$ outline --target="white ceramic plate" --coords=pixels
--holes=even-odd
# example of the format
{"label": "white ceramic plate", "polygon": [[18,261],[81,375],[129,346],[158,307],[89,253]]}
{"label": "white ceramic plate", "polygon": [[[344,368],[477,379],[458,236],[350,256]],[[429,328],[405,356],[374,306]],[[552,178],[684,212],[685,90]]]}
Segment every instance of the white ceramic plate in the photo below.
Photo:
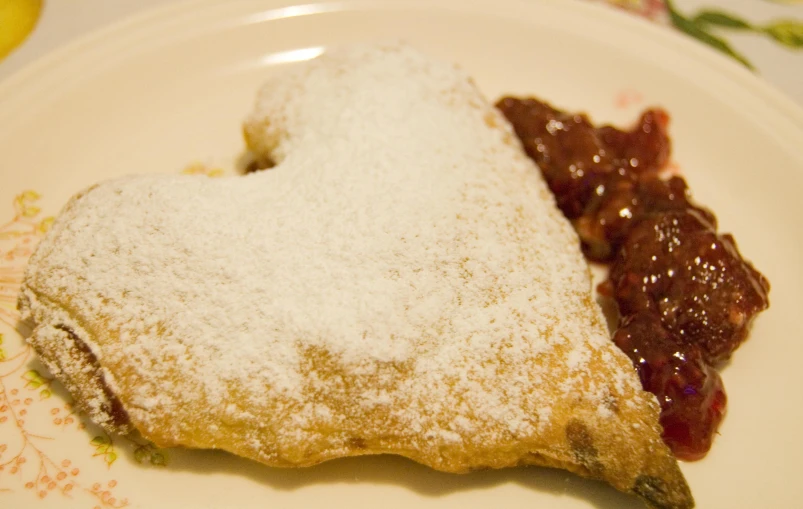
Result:
{"label": "white ceramic plate", "polygon": [[723,374],[730,398],[729,414],[711,453],[704,461],[682,465],[701,508],[796,507],[803,501],[801,411],[803,334],[799,316],[803,238],[797,207],[803,183],[803,112],[748,72],[690,40],[606,8],[563,0],[430,1],[344,1],[295,6],[273,0],[199,1],[151,12],[86,38],[32,65],[0,85],[0,350],[0,507],[263,507],[360,506],[485,508],[503,506],[604,509],[641,507],[640,503],[605,486],[558,471],[530,468],[458,476],[440,474],[399,458],[365,458],[336,461],[306,470],[274,470],[218,452],[166,451],[167,467],[160,467],[162,454],[120,437],[109,437],[70,411],[68,395],[37,365],[13,328],[16,285],[39,228],[74,192],[100,179],[129,173],[178,171],[195,161],[231,166],[241,151],[240,124],[262,79],[337,44],[401,37],[436,55],[459,62],[473,74],[490,99],[504,93],[535,94],[567,108],[587,110],[598,121],[631,122],[646,105],[662,105],[671,112],[675,160],[692,185],[698,200],[716,210],[724,230],[734,232],[744,254],[766,273],[773,284],[771,309],[759,318],[750,339]]}

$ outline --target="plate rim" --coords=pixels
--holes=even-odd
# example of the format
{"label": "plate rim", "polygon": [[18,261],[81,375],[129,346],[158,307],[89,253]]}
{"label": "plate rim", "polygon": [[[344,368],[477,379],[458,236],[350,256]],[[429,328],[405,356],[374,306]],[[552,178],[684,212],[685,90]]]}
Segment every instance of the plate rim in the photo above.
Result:
{"label": "plate rim", "polygon": [[[386,10],[391,7],[403,7],[442,11],[448,5],[456,6],[459,11],[478,10],[492,10],[499,16],[499,1],[525,11],[535,12],[543,4],[559,9],[577,11],[590,17],[605,18],[602,23],[628,27],[660,39],[686,58],[695,60],[698,64],[711,67],[724,78],[729,78],[742,89],[749,90],[757,100],[761,100],[772,109],[772,113],[789,121],[803,134],[803,107],[762,77],[704,45],[674,30],[601,3],[584,0],[497,0],[493,3],[485,0],[286,0],[181,0],[157,7],[151,7],[86,33],[35,59],[0,80],[0,106],[16,100],[14,90],[69,70],[75,60],[68,57],[84,48],[91,47],[123,30],[131,36],[148,29],[163,28],[166,20],[181,21],[193,13],[203,13],[214,7],[224,6],[230,9],[249,3],[259,7],[263,12],[276,11],[290,7],[306,7],[308,12],[277,15],[272,20],[295,16],[354,10]],[[84,59],[96,59],[84,51]]]}

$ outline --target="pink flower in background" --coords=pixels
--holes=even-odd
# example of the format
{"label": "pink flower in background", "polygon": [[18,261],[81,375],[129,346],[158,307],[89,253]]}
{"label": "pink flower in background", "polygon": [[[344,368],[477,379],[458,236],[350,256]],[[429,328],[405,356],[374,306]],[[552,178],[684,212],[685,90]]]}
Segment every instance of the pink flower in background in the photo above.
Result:
{"label": "pink flower in background", "polygon": [[601,1],[636,14],[651,20],[663,23],[669,22],[669,12],[664,0],[601,0]]}
{"label": "pink flower in background", "polygon": [[[677,8],[673,0],[591,0],[598,2],[602,2],[653,21],[672,26],[687,35],[729,56],[748,68],[753,69],[752,65],[744,55],[731,44],[729,36],[735,32],[748,33],[769,38],[778,44],[792,50],[803,50],[803,22],[796,19],[778,19],[760,24],[752,23],[748,20],[715,6],[701,9],[696,12],[688,13]],[[792,4],[803,4],[803,0],[769,0],[777,3]]]}

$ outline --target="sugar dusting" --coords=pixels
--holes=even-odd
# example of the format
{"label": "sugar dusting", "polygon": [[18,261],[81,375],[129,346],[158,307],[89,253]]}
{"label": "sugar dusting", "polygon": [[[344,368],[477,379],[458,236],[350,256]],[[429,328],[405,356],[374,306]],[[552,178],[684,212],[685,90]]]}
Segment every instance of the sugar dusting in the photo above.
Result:
{"label": "sugar dusting", "polygon": [[[589,363],[620,355],[607,338],[599,310],[591,301],[590,279],[573,231],[561,216],[538,173],[517,146],[505,121],[489,106],[461,70],[428,59],[404,46],[365,46],[334,52],[266,84],[245,129],[252,148],[278,162],[271,170],[242,177],[211,179],[201,176],[142,176],[113,180],[94,187],[67,207],[32,259],[23,290],[23,312],[37,320],[39,349],[59,339],[46,331],[65,323],[83,339],[104,367],[105,382],[120,395],[132,420],[141,430],[181,440],[186,436],[251,425],[244,438],[255,456],[295,461],[298,444],[336,443],[354,436],[379,437],[392,431],[424,449],[464,443],[493,445],[548,429],[556,405],[566,404],[549,396],[557,392],[591,401],[601,419],[613,416],[604,399],[639,389],[633,372],[611,369],[604,388],[589,380]],[[95,420],[104,421],[100,404],[88,408]],[[58,370],[82,369],[60,358]],[[562,382],[554,379],[554,372],[569,373]]]}

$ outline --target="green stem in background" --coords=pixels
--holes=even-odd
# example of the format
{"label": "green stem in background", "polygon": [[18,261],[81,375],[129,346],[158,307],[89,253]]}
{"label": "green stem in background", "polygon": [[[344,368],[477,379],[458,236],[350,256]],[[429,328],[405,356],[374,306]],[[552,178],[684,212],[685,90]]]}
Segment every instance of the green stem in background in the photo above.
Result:
{"label": "green stem in background", "polygon": [[[720,13],[713,13],[710,10],[702,22],[696,22],[692,19],[686,17],[676,9],[672,0],[664,0],[672,23],[678,29],[702,42],[707,44],[735,59],[749,69],[754,70],[753,66],[746,58],[736,51],[724,40],[710,33],[707,29],[707,25],[710,24],[705,22],[706,17],[712,19],[715,17],[721,20],[727,18],[737,24],[742,21]],[[752,28],[748,24],[747,28]]]}
{"label": "green stem in background", "polygon": [[736,30],[748,30],[752,31],[756,29],[749,23],[742,19],[720,11],[708,10],[701,10],[691,21],[700,28],[706,28],[710,25],[724,27]]}
{"label": "green stem in background", "polygon": [[792,20],[777,20],[763,26],[754,25],[736,16],[717,10],[703,10],[697,13],[694,17],[688,18],[676,9],[673,0],[664,0],[671,22],[676,28],[732,57],[747,67],[753,69],[752,65],[744,56],[737,52],[724,40],[712,34],[710,29],[717,28],[738,31],[745,31],[768,36],[780,44],[790,49],[797,50],[803,48],[803,22]]}
{"label": "green stem in background", "polygon": [[743,19],[719,11],[703,10],[696,15],[691,21],[696,25],[704,30],[711,26],[721,27],[734,30],[745,30],[760,34],[764,34],[772,38],[777,42],[791,49],[803,48],[803,23],[792,20],[778,20],[763,26],[752,25]]}
{"label": "green stem in background", "polygon": [[803,48],[803,23],[791,20],[779,20],[757,30],[762,32],[773,38],[777,42],[791,49],[799,49]]}

